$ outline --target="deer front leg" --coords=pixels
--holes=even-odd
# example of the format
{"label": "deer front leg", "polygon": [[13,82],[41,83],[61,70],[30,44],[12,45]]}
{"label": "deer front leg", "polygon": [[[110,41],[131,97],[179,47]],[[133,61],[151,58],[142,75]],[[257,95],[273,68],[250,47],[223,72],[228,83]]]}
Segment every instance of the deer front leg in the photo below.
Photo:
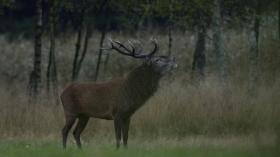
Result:
{"label": "deer front leg", "polygon": [[114,123],[115,132],[116,142],[116,148],[118,149],[120,147],[121,135],[121,126],[122,122],[120,118],[115,118]]}
{"label": "deer front leg", "polygon": [[128,135],[130,122],[130,118],[128,118],[123,121],[122,130],[123,143],[125,148],[127,148]]}

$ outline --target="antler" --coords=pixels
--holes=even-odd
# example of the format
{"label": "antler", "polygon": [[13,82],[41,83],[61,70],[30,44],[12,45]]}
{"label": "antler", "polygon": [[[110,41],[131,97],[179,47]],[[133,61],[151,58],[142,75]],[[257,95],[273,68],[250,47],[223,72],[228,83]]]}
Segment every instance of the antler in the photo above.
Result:
{"label": "antler", "polygon": [[141,54],[141,52],[137,53],[135,48],[132,42],[130,41],[128,41],[128,43],[130,47],[131,48],[129,48],[120,42],[118,41],[113,41],[112,39],[108,39],[110,40],[111,48],[109,48],[115,50],[121,54],[128,56],[130,56],[136,58],[145,58],[149,57],[149,58],[153,56],[157,51],[158,47],[156,40],[152,40],[152,42],[154,45],[154,50],[153,48],[152,52],[145,54]]}

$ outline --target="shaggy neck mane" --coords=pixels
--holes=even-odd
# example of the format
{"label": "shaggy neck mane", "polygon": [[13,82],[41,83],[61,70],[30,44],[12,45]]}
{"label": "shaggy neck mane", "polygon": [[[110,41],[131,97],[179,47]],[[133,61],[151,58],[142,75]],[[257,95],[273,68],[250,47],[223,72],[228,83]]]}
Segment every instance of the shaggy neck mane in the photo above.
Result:
{"label": "shaggy neck mane", "polygon": [[151,65],[143,64],[132,71],[127,77],[123,87],[125,95],[126,98],[129,99],[129,103],[134,105],[133,106],[129,106],[129,110],[133,111],[132,112],[142,106],[145,102],[147,100],[154,94],[158,87],[159,81],[161,75],[156,72]]}

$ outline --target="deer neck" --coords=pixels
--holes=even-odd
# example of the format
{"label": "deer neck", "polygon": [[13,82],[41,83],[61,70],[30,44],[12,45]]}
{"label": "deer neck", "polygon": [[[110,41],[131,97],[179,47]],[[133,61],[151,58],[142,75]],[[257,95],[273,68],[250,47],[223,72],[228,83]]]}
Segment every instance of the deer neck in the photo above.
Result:
{"label": "deer neck", "polygon": [[158,87],[159,82],[161,75],[155,72],[153,68],[149,65],[145,64],[135,69],[128,75],[126,80],[124,84],[124,92],[129,102],[127,102],[127,108],[131,111],[133,112],[140,107],[154,94]]}

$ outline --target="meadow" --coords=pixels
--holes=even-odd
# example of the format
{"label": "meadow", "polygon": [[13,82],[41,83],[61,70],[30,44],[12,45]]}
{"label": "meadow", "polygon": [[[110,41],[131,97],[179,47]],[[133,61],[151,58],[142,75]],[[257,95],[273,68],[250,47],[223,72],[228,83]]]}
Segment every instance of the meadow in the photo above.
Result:
{"label": "meadow", "polygon": [[240,147],[227,147],[219,145],[217,146],[193,145],[188,147],[176,146],[169,143],[164,143],[168,145],[160,145],[140,144],[142,145],[132,144],[129,149],[125,149],[115,150],[115,147],[112,145],[95,144],[87,145],[83,150],[79,150],[75,148],[71,147],[66,150],[62,150],[57,143],[37,141],[27,142],[19,141],[0,142],[0,147],[1,157],[35,157],[39,156],[44,157],[48,157],[52,156],[57,157],[88,157],[92,156],[105,157],[127,157],[131,156],[140,157],[168,157],[172,156],[177,157],[235,157],[260,157],[264,156],[269,157],[276,157],[279,152],[275,149],[270,148]]}
{"label": "meadow", "polygon": [[[228,53],[228,77],[226,86],[222,86],[213,72],[213,58],[211,40],[207,44],[207,65],[205,81],[198,86],[191,78],[191,63],[195,39],[193,34],[186,32],[183,36],[179,33],[175,35],[174,51],[179,67],[172,75],[167,76],[162,80],[158,91],[135,115],[132,119],[128,149],[115,151],[113,125],[112,121],[91,119],[82,136],[82,140],[86,147],[81,151],[76,149],[71,133],[69,147],[66,151],[62,150],[61,141],[61,129],[64,123],[64,118],[61,104],[55,104],[54,95],[48,95],[44,92],[39,96],[39,100],[35,103],[30,103],[27,91],[28,75],[32,66],[32,42],[21,38],[11,42],[3,36],[0,39],[0,45],[2,49],[2,55],[0,65],[1,76],[0,87],[0,157],[49,156],[130,156],[187,156],[195,157],[202,156],[215,157],[220,156],[227,157],[276,156],[278,153],[276,148],[279,142],[280,89],[279,68],[280,64],[279,45],[274,36],[274,32],[268,28],[262,37],[262,41],[260,47],[261,53],[259,78],[253,95],[248,92],[248,54],[249,48],[245,33],[227,32],[227,41],[225,46]],[[74,38],[63,39],[58,40],[57,55],[57,60],[59,84],[59,92],[70,82],[71,67],[74,50]],[[125,74],[140,63],[115,54],[111,54],[107,73],[101,73],[99,81],[108,80]],[[97,55],[98,39],[93,37],[90,42],[89,52],[85,60],[79,81],[89,81],[93,78]],[[162,52],[166,54],[166,37],[159,34],[153,34],[158,37]],[[116,39],[120,35],[122,40],[133,38],[127,35],[113,33],[109,35]],[[151,36],[147,34],[141,34],[136,37],[144,41]],[[43,59],[47,58],[48,47],[43,48]],[[43,74],[45,71],[47,62],[43,62]],[[99,37],[99,33],[95,33],[93,36]]]}

